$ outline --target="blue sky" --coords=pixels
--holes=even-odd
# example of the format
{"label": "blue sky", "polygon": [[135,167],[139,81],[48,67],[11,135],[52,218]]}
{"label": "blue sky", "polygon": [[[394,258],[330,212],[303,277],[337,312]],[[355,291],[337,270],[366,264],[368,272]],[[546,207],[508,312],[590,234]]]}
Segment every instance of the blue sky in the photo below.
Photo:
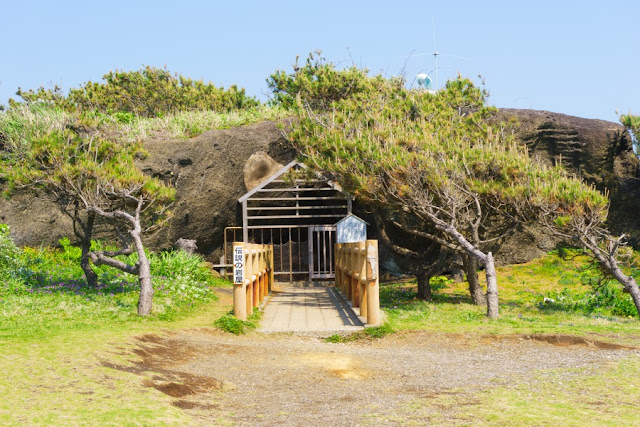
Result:
{"label": "blue sky", "polygon": [[137,1],[82,2],[66,1],[49,2],[0,0],[0,26],[3,40],[0,50],[0,103],[5,103],[17,90],[58,84],[67,89],[91,80],[95,81],[112,69],[137,70],[143,65],[166,66],[172,71],[225,86],[235,83],[264,100],[268,94],[265,78],[276,69],[289,70],[297,54],[304,58],[309,52],[320,48],[326,58],[345,65],[353,63],[390,76],[403,71],[410,81],[419,72],[431,72],[435,67],[431,52],[438,46],[439,85],[459,72],[479,83],[481,74],[491,95],[488,102],[499,107],[532,108],[591,118],[617,121],[616,111],[640,113],[640,51],[639,1],[438,1],[277,1],[273,2]]}

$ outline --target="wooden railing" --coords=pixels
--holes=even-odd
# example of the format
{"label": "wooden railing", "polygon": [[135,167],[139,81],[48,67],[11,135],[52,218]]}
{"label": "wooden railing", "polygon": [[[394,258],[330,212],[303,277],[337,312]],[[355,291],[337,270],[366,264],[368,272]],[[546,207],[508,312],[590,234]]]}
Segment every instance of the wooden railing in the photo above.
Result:
{"label": "wooden railing", "polygon": [[259,307],[260,303],[269,295],[274,280],[273,273],[273,245],[252,244],[239,242],[233,242],[233,263],[234,269],[233,273],[234,291],[233,297],[234,305],[234,315],[241,320],[247,320],[247,315],[252,313],[254,307]]}
{"label": "wooden railing", "polygon": [[339,243],[335,245],[336,275],[335,281],[336,287],[342,292],[344,296],[352,302],[352,307],[361,309],[359,315],[366,318],[367,325],[378,325],[380,321],[379,294],[378,251],[378,240],[368,240],[354,243]]}

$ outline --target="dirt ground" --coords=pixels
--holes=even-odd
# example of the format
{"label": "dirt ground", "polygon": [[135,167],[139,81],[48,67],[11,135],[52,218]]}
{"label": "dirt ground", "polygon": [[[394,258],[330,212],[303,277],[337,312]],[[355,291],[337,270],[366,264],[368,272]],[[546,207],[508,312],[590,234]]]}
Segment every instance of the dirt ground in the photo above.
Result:
{"label": "dirt ground", "polygon": [[[636,349],[560,336],[543,338],[535,336],[475,337],[417,332],[397,333],[379,340],[335,344],[325,342],[321,337],[254,333],[239,337],[208,328],[139,336],[130,359],[133,364],[125,366],[105,362],[106,366],[140,374],[144,385],[154,388],[174,398],[173,404],[189,413],[197,424],[214,425],[230,423],[242,425],[373,425],[381,423],[404,424],[403,417],[411,412],[411,403],[419,399],[464,393],[467,400],[479,391],[491,387],[529,381],[539,381],[539,371],[558,368],[580,368],[595,369],[602,364],[640,352]],[[414,416],[410,422],[421,424]]]}

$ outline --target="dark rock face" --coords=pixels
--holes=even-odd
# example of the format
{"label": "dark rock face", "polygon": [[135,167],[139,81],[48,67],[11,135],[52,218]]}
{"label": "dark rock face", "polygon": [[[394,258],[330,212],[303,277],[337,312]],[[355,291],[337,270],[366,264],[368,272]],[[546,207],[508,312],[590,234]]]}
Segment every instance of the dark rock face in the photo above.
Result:
{"label": "dark rock face", "polygon": [[[157,177],[175,186],[177,194],[176,202],[172,208],[174,216],[156,235],[146,237],[151,249],[169,249],[179,238],[194,239],[200,253],[207,254],[222,246],[224,227],[241,224],[241,215],[237,199],[247,191],[244,184],[243,167],[253,153],[262,150],[281,163],[286,164],[295,158],[295,151],[283,136],[283,132],[272,121],[236,128],[210,131],[190,140],[156,140],[145,143],[150,155],[140,165],[144,172]],[[11,235],[19,245],[38,246],[42,244],[56,245],[59,239],[66,236],[73,240],[72,222],[53,203],[28,195],[17,195],[9,200],[0,199],[0,221],[8,224],[11,228]]]}
{"label": "dark rock face", "polygon": [[[246,191],[243,168],[253,153],[263,151],[281,164],[286,164],[295,158],[295,151],[275,123],[266,122],[232,129],[211,131],[191,140],[156,140],[146,143],[151,155],[140,164],[143,170],[176,186],[178,199],[173,207],[174,216],[159,233],[147,239],[152,249],[170,248],[180,238],[196,240],[198,251],[216,260],[222,245],[224,227],[242,224],[238,200]],[[612,199],[610,225],[615,232],[628,232],[640,236],[640,162],[633,152],[629,135],[621,125],[606,121],[585,119],[543,111],[502,109],[498,119],[506,121],[514,119],[518,121],[517,137],[526,143],[534,157],[549,164],[561,161],[570,170],[598,188],[609,190]],[[61,237],[73,237],[70,220],[64,216],[54,204],[29,196],[18,195],[10,200],[0,200],[0,221],[10,224],[12,235],[19,245],[56,244]],[[538,227],[527,226],[506,241],[500,248],[498,259],[502,264],[528,261],[553,248],[555,242]]]}
{"label": "dark rock face", "polygon": [[243,171],[245,164],[252,154],[259,151],[265,152],[281,163],[288,164],[295,156],[295,151],[284,137],[283,132],[273,122],[264,122],[258,124],[225,130],[214,130],[192,139],[184,141],[151,141],[146,144],[150,153],[149,157],[142,162],[141,166],[144,172],[170,182],[176,187],[177,199],[173,208],[174,216],[158,234],[150,237],[149,242],[151,247],[158,249],[171,247],[178,238],[195,239],[199,253],[210,254],[223,245],[223,235],[225,227],[241,224],[241,214],[237,200],[246,193]]}
{"label": "dark rock face", "polygon": [[[618,233],[626,232],[635,237],[640,231],[640,162],[634,153],[630,136],[621,124],[606,121],[580,118],[546,111],[507,109],[501,109],[498,118],[507,122],[515,119],[519,125],[516,129],[516,137],[526,143],[532,156],[545,164],[554,165],[560,162],[571,172],[580,177],[586,182],[594,185],[601,191],[608,191],[611,199],[609,225],[613,232]],[[502,264],[524,262],[534,258],[553,248],[555,241],[539,226],[531,225],[523,228],[501,246],[498,258]]]}

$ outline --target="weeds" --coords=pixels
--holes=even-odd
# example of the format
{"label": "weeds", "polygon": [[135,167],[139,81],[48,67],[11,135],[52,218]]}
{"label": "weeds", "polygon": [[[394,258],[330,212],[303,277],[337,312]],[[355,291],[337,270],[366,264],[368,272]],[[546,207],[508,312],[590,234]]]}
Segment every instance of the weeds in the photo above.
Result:
{"label": "weeds", "polygon": [[[473,305],[468,292],[467,283],[455,283],[442,279],[432,280],[434,290],[433,301],[425,301],[417,299],[417,286],[415,281],[406,283],[381,283],[380,288],[380,303],[386,314],[389,326],[396,330],[419,329],[437,332],[494,333],[564,333],[578,335],[595,334],[610,334],[615,341],[625,342],[640,334],[640,327],[632,301],[615,282],[602,282],[600,286],[591,287],[596,283],[591,280],[599,272],[586,268],[590,260],[579,253],[564,254],[564,260],[555,254],[550,254],[526,264],[507,266],[498,268],[500,300],[500,318],[494,322],[486,322],[486,307]],[[633,274],[637,276],[639,272],[634,270]]]}
{"label": "weeds", "polygon": [[325,338],[324,341],[330,343],[343,343],[371,339],[380,339],[396,331],[389,323],[384,323],[383,325],[374,327],[368,327],[361,331],[346,335],[334,334]]}
{"label": "weeds", "polygon": [[0,114],[0,141],[12,147],[19,147],[31,141],[46,137],[52,133],[61,131],[70,126],[86,129],[92,129],[100,135],[110,138],[115,138],[124,142],[134,142],[160,138],[186,139],[194,137],[210,130],[232,128],[269,120],[278,121],[291,115],[286,109],[279,107],[257,106],[252,108],[225,112],[203,110],[185,111],[165,114],[158,117],[141,117],[129,112],[120,112],[109,114],[93,111],[84,112],[74,115],[45,102],[36,102],[29,104],[18,104],[7,111]]}
{"label": "weeds", "polygon": [[[21,250],[11,246],[7,228],[2,228],[0,234],[0,271],[6,279],[0,284],[0,336],[35,336],[46,335],[61,329],[93,328],[106,322],[142,321],[136,314],[139,286],[137,278],[105,266],[95,268],[99,278],[97,287],[88,287],[79,263],[80,249],[71,245],[68,239],[61,240],[61,249],[46,248],[25,248]],[[201,257],[180,252],[150,254],[154,290],[153,317],[166,321],[172,321],[189,312],[194,308],[216,298],[210,287],[217,282],[202,264]],[[94,246],[100,246],[100,242],[94,242]]]}
{"label": "weeds", "polygon": [[254,309],[253,313],[248,317],[247,321],[240,320],[233,315],[233,312],[230,312],[216,320],[214,326],[226,332],[238,335],[244,334],[252,330],[256,329],[259,324],[261,316],[259,309]]}

